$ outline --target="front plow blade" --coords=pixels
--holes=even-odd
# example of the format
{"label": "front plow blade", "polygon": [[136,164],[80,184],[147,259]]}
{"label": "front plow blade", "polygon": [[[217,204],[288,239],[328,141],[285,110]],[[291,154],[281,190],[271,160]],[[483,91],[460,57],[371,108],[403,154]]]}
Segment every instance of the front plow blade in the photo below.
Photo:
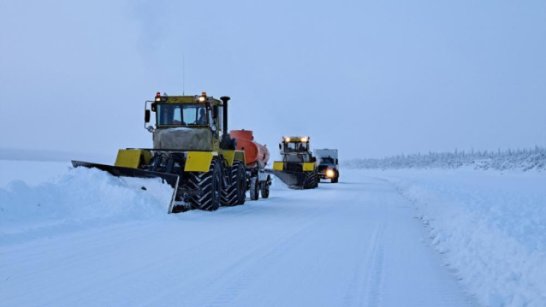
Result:
{"label": "front plow blade", "polygon": [[114,166],[96,163],[87,162],[81,161],[74,161],[73,159],[72,164],[74,167],[78,167],[95,168],[109,173],[114,176],[119,177],[153,178],[162,178],[166,182],[174,189],[169,206],[168,213],[173,213],[173,210],[177,201],[177,195],[179,191],[180,176],[174,174],[157,172],[149,171],[138,169]]}
{"label": "front plow blade", "polygon": [[95,163],[86,162],[82,161],[72,161],[72,165],[75,167],[79,167],[96,168],[107,172],[115,176],[120,177],[126,177],[149,178],[162,178],[170,185],[174,188],[179,176],[174,174],[164,173],[149,171],[138,169],[114,166]]}
{"label": "front plow blade", "polygon": [[281,171],[273,170],[272,169],[272,173],[277,177],[284,183],[291,188],[296,189],[303,189],[303,185],[305,177],[305,173]]}

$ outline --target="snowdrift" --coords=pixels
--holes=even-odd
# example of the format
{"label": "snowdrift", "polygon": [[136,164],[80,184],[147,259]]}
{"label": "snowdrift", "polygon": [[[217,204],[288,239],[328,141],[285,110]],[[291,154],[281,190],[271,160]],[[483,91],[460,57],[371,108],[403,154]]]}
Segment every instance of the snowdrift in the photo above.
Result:
{"label": "snowdrift", "polygon": [[465,287],[485,306],[546,306],[546,191],[543,187],[546,178],[545,174],[538,172],[527,173],[519,171],[503,173],[496,171],[478,172],[470,170],[422,170],[376,171],[372,175],[384,178],[395,185],[401,194],[413,202],[417,210],[417,216],[429,230],[434,247],[442,254],[447,265],[454,270]]}
{"label": "snowdrift", "polygon": [[99,170],[80,168],[70,170],[52,183],[44,183],[34,186],[29,185],[22,181],[13,181],[4,188],[0,188],[0,231],[5,234],[13,234],[47,227],[71,224],[80,224],[84,222],[106,219],[124,219],[159,218],[167,215],[168,206],[172,193],[172,188],[158,179],[117,178]]}

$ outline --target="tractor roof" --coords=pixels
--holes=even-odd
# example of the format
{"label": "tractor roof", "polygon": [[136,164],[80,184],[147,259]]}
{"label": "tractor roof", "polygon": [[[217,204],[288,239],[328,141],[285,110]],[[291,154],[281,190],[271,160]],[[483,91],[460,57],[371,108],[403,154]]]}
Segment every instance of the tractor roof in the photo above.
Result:
{"label": "tractor roof", "polygon": [[282,140],[284,143],[288,143],[292,142],[294,143],[298,143],[302,142],[305,143],[309,142],[310,138],[311,137],[305,136],[286,136],[282,138]]}
{"label": "tractor roof", "polygon": [[187,96],[171,96],[164,94],[162,95],[158,93],[156,95],[154,101],[158,103],[163,103],[184,104],[198,104],[202,103],[204,104],[208,102],[211,105],[221,105],[222,101],[211,96],[207,96],[204,91],[201,95]]}

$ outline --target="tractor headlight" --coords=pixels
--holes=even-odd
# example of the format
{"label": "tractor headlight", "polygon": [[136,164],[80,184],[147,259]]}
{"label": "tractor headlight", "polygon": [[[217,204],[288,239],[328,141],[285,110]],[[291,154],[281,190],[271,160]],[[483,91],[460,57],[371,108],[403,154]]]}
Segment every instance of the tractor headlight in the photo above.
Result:
{"label": "tractor headlight", "polygon": [[284,137],[284,141],[287,143],[291,141],[290,137]]}
{"label": "tractor headlight", "polygon": [[335,177],[335,173],[334,170],[330,169],[327,169],[326,172],[326,176],[327,178],[331,178]]}
{"label": "tractor headlight", "polygon": [[206,98],[205,96],[199,96],[198,99],[199,102],[205,102]]}
{"label": "tractor headlight", "polygon": [[301,140],[301,142],[306,143],[308,142],[309,138],[307,137],[302,137]]}

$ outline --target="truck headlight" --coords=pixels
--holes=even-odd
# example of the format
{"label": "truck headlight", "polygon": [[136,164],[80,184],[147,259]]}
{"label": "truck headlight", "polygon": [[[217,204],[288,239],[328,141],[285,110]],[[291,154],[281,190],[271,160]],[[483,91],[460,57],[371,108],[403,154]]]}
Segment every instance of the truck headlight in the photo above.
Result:
{"label": "truck headlight", "polygon": [[330,169],[327,169],[326,172],[326,176],[327,178],[331,178],[335,177],[335,173],[334,170]]}

